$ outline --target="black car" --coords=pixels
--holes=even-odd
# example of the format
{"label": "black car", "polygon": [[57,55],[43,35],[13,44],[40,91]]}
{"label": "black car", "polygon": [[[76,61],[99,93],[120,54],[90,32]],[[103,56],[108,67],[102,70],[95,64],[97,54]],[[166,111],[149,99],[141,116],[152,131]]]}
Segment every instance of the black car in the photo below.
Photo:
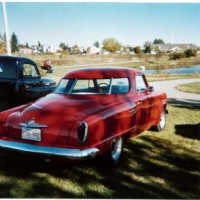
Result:
{"label": "black car", "polygon": [[30,59],[22,57],[4,56],[0,56],[0,103],[8,103],[11,107],[17,105],[29,102],[29,101],[33,101],[53,91],[56,87],[55,81],[49,78],[42,78],[36,64]]}

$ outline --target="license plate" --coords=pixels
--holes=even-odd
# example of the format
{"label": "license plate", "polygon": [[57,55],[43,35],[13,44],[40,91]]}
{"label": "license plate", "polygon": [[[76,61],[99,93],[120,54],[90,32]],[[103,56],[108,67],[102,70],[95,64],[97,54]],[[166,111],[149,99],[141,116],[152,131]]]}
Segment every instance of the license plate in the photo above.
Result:
{"label": "license plate", "polygon": [[41,129],[36,129],[24,127],[22,127],[22,139],[30,140],[35,141],[41,141]]}

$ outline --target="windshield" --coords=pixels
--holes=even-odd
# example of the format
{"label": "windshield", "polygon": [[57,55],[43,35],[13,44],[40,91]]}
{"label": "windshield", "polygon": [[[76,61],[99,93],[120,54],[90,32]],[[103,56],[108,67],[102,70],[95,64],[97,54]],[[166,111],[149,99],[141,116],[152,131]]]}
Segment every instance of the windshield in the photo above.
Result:
{"label": "windshield", "polygon": [[111,78],[109,79],[62,79],[57,88],[55,91],[55,93],[63,94],[82,95],[101,94],[114,94],[127,93],[129,90],[129,82],[128,78]]}

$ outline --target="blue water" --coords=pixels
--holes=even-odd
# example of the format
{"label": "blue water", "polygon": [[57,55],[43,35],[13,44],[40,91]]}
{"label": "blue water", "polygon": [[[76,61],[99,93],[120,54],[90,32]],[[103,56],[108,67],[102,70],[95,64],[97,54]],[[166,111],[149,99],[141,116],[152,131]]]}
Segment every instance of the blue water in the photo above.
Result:
{"label": "blue water", "polygon": [[154,70],[144,70],[143,72],[146,74],[161,73],[161,72],[175,74],[189,74],[200,73],[200,66],[194,66],[190,67],[186,67],[182,68],[170,69]]}

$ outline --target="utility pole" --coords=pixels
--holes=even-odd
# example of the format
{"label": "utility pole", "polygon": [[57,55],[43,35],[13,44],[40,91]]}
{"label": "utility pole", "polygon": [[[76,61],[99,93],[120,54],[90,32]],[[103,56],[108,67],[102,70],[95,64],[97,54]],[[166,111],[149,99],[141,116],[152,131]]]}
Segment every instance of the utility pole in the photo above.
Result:
{"label": "utility pole", "polygon": [[6,37],[6,43],[7,51],[7,55],[11,55],[11,50],[10,43],[9,32],[8,25],[7,14],[6,9],[5,0],[3,0],[2,3],[3,14],[4,22]]}

